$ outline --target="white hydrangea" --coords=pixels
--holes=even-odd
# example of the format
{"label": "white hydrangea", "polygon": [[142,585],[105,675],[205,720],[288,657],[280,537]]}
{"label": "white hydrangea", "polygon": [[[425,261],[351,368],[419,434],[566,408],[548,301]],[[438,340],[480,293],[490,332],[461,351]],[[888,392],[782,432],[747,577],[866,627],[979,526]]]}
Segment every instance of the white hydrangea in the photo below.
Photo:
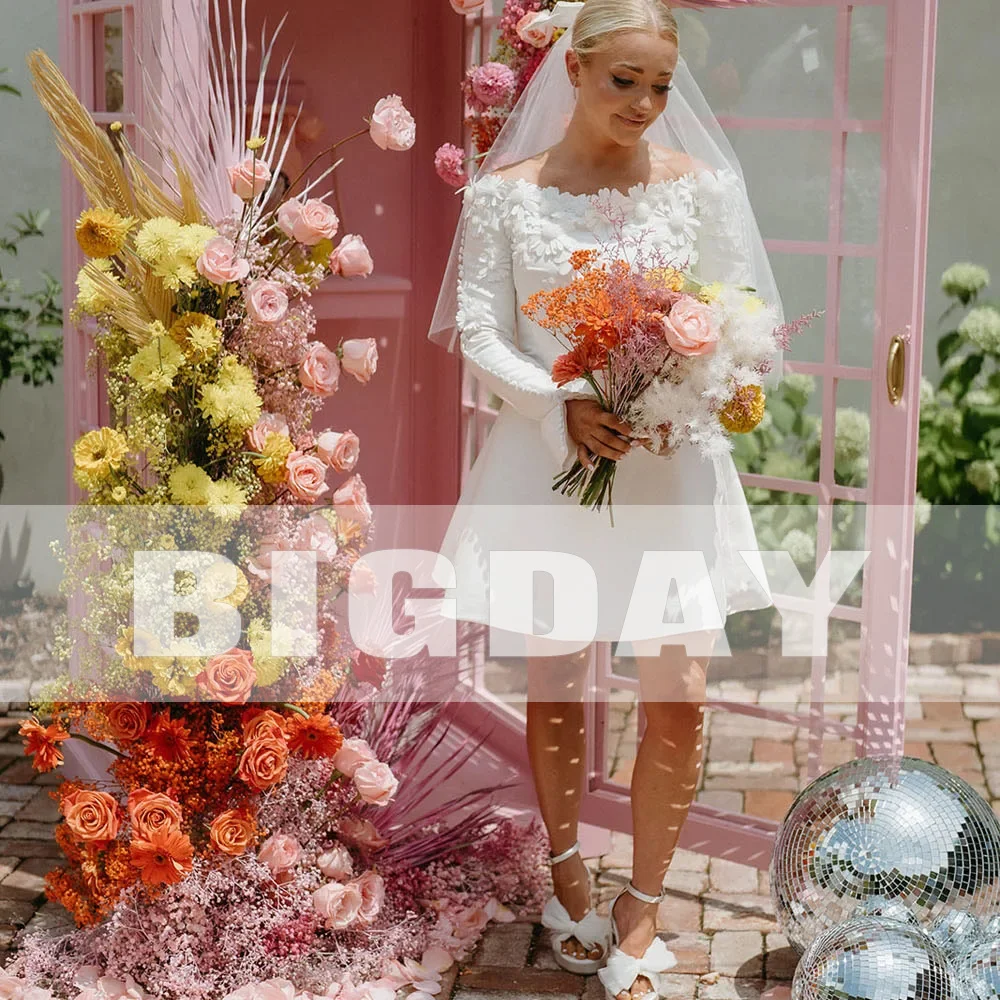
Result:
{"label": "white hydrangea", "polygon": [[966,478],[979,492],[991,495],[1000,480],[1000,472],[995,462],[988,460],[977,460],[970,463],[966,470]]}
{"label": "white hydrangea", "polygon": [[835,439],[835,459],[838,464],[850,465],[855,463],[868,452],[870,436],[870,421],[868,415],[852,407],[843,407],[836,410]]}
{"label": "white hydrangea", "polygon": [[942,411],[941,418],[944,428],[957,434],[961,432],[962,424],[962,417],[961,412],[957,409],[949,408]]}
{"label": "white hydrangea", "polygon": [[972,263],[964,262],[959,262],[946,269],[941,277],[941,286],[943,291],[950,296],[967,301],[990,283],[990,274],[986,268]]}
{"label": "white hydrangea", "polygon": [[973,344],[984,351],[992,353],[1000,353],[1000,311],[990,306],[983,306],[970,311],[958,327],[958,332]]}
{"label": "white hydrangea", "polygon": [[781,548],[788,552],[796,564],[807,564],[815,561],[815,541],[811,536],[801,529],[795,528],[787,532],[781,542]]}
{"label": "white hydrangea", "polygon": [[929,523],[932,512],[932,503],[924,497],[918,492],[915,497],[914,504],[914,524],[915,534],[922,530]]}
{"label": "white hydrangea", "polygon": [[964,397],[964,402],[967,406],[986,407],[994,405],[996,401],[996,395],[993,391],[983,388],[977,388],[969,391]]}
{"label": "white hydrangea", "polygon": [[935,389],[930,380],[922,376],[920,382],[920,406],[927,406],[933,403],[935,398]]}

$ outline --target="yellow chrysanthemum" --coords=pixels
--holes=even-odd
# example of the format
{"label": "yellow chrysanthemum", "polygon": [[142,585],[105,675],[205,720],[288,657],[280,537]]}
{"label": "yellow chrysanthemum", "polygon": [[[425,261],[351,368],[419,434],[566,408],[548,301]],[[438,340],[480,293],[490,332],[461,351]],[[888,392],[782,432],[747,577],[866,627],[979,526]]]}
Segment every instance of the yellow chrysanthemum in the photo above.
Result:
{"label": "yellow chrysanthemum", "polygon": [[719,414],[720,423],[731,433],[747,433],[759,424],[764,414],[766,397],[760,385],[747,385],[740,388]]}
{"label": "yellow chrysanthemum", "polygon": [[764,308],[765,303],[756,295],[749,295],[743,304],[743,310],[749,314],[755,314]]}
{"label": "yellow chrysanthemum", "polygon": [[[210,565],[204,575],[204,581],[207,592],[218,593],[223,585],[223,581],[228,579],[229,564],[225,561],[220,560]],[[237,608],[249,595],[250,590],[247,576],[236,566],[237,583],[232,592],[222,597],[214,599]]]}
{"label": "yellow chrysanthemum", "polygon": [[698,297],[702,302],[709,303],[716,301],[722,293],[724,286],[719,282],[712,282],[703,286],[699,292]]}
{"label": "yellow chrysanthemum", "polygon": [[179,253],[161,258],[153,267],[153,273],[162,280],[164,287],[173,291],[178,291],[182,285],[192,286],[199,278],[194,261],[187,254]]}
{"label": "yellow chrysanthemum", "polygon": [[280,483],[284,479],[286,463],[288,457],[295,448],[287,435],[275,432],[268,432],[262,453],[263,457],[253,459],[254,464],[262,480],[267,483],[272,484]]}
{"label": "yellow chrysanthemum", "polygon": [[260,687],[266,687],[274,683],[286,672],[288,664],[286,658],[271,655],[271,632],[266,627],[261,619],[254,618],[247,626],[247,638],[252,652],[257,682]]}
{"label": "yellow chrysanthemum", "polygon": [[157,217],[147,220],[141,227],[135,237],[135,248],[138,255],[148,264],[156,265],[165,260],[176,256],[181,248],[183,240],[181,224],[174,219],[167,217]]}
{"label": "yellow chrysanthemum", "polygon": [[158,660],[153,662],[152,666],[145,666],[144,669],[148,669],[153,683],[161,693],[174,696],[191,696],[196,693],[197,685],[194,676],[191,676],[191,665],[190,661],[198,658],[178,658],[166,660],[162,663]]}
{"label": "yellow chrysanthemum", "polygon": [[129,626],[124,628],[115,645],[115,649],[122,658],[123,665],[128,669],[136,671],[145,670],[164,669],[172,663],[173,657],[161,655],[163,649],[155,635],[144,630]]}
{"label": "yellow chrysanthemum", "polygon": [[76,239],[87,257],[98,258],[110,257],[120,252],[123,247],[129,231],[135,223],[136,219],[122,217],[112,210],[97,208],[83,210],[76,224]]}
{"label": "yellow chrysanthemum", "polygon": [[183,352],[169,336],[157,336],[136,352],[129,365],[129,374],[144,390],[152,392],[164,392],[172,388],[174,378],[184,361]]}
{"label": "yellow chrysanthemum", "polygon": [[76,306],[88,314],[97,315],[108,310],[112,304],[110,297],[96,283],[90,272],[95,269],[107,274],[109,278],[117,284],[121,284],[118,277],[113,271],[111,259],[103,257],[95,257],[79,270],[76,280],[78,292],[75,302]]}
{"label": "yellow chrysanthemum", "polygon": [[650,270],[645,273],[645,277],[651,284],[669,289],[678,292],[683,290],[685,280],[682,272],[674,268],[668,267],[658,267]]}
{"label": "yellow chrysanthemum", "polygon": [[247,430],[255,424],[260,416],[263,404],[261,397],[257,394],[252,376],[248,370],[238,365],[246,377],[225,372],[221,373],[216,382],[207,384],[202,387],[198,406],[212,424],[217,427],[225,424],[236,430]]}
{"label": "yellow chrysanthemum", "polygon": [[192,463],[188,463],[176,467],[170,475],[168,482],[168,486],[171,498],[175,503],[189,505],[202,505],[207,503],[214,484],[208,474],[198,466]]}
{"label": "yellow chrysanthemum", "polygon": [[101,478],[107,476],[112,470],[120,467],[126,458],[128,451],[127,442],[123,434],[113,428],[104,427],[85,433],[74,445],[73,454],[75,467],[85,473]]}
{"label": "yellow chrysanthemum", "polygon": [[181,349],[186,357],[195,363],[208,360],[216,354],[221,344],[221,331],[215,319],[207,314],[196,312],[186,312],[172,324],[169,333],[170,337]]}
{"label": "yellow chrysanthemum", "polygon": [[266,143],[266,138],[259,136],[250,138],[246,142],[246,148],[252,151],[256,151],[264,147]]}
{"label": "yellow chrysanthemum", "polygon": [[111,491],[111,498],[114,503],[119,504],[124,504],[128,499],[129,494],[125,486],[121,485],[116,485]]}
{"label": "yellow chrysanthemum", "polygon": [[221,480],[213,483],[208,496],[208,504],[211,505],[215,514],[227,520],[233,520],[239,517],[247,505],[247,498],[244,489],[236,483],[228,480]]}
{"label": "yellow chrysanthemum", "polygon": [[189,258],[193,264],[203,252],[208,240],[215,238],[219,235],[214,228],[196,223],[192,223],[183,226],[181,230],[181,245],[180,250],[181,254]]}

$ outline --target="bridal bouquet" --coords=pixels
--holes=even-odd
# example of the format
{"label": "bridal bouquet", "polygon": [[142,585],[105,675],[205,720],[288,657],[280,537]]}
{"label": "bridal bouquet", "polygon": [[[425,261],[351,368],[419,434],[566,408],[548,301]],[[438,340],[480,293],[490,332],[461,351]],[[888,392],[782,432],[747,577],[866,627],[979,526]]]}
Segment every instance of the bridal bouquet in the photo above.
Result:
{"label": "bridal bouquet", "polygon": [[[669,455],[683,440],[697,446],[703,455],[714,456],[731,450],[730,434],[750,431],[763,417],[765,397],[758,380],[771,369],[774,354],[787,347],[791,335],[800,331],[815,313],[788,324],[777,325],[775,309],[755,295],[752,287],[700,282],[692,274],[659,257],[640,251],[630,263],[624,254],[602,264],[597,250],[577,250],[569,260],[575,273],[569,285],[534,293],[521,307],[523,312],[569,348],[553,362],[551,376],[559,387],[581,376],[590,384],[603,408],[631,424],[635,437],[649,440],[653,450]],[[580,497],[580,503],[599,510],[605,501],[610,505],[617,461],[601,456],[590,470],[578,460],[554,478],[553,490]]]}

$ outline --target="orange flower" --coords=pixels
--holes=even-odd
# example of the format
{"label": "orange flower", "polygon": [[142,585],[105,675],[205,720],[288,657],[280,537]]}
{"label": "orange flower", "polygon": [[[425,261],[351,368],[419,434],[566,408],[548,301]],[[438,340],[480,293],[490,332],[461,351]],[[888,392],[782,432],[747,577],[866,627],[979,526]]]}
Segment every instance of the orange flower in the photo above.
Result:
{"label": "orange flower", "polygon": [[270,709],[250,708],[242,714],[243,738],[244,743],[248,744],[254,740],[266,736],[283,739],[287,738],[286,718]]}
{"label": "orange flower", "polygon": [[197,680],[209,700],[230,704],[245,704],[257,680],[253,655],[249,650],[234,648],[225,653],[209,658],[203,671],[198,675]]}
{"label": "orange flower", "polygon": [[334,756],[343,744],[343,735],[333,719],[324,714],[316,714],[306,718],[297,716],[289,720],[289,750],[300,752],[306,759],[312,759]]}
{"label": "orange flower", "polygon": [[61,806],[67,826],[77,840],[106,844],[116,838],[120,824],[120,811],[118,801],[108,793],[89,789],[76,789],[62,798]]}
{"label": "orange flower", "polygon": [[238,768],[238,777],[256,791],[262,791],[272,786],[284,778],[287,772],[288,756],[288,745],[285,740],[265,736],[251,742],[246,748],[240,760]]}
{"label": "orange flower", "polygon": [[183,816],[182,806],[169,796],[143,788],[132,790],[126,803],[134,838],[147,839],[155,831],[163,829],[179,829]]}
{"label": "orange flower", "polygon": [[112,737],[116,742],[123,743],[136,740],[145,733],[149,722],[150,712],[149,706],[145,703],[119,702],[111,705],[107,710],[107,717]]}
{"label": "orange flower", "polygon": [[230,809],[219,814],[211,824],[210,839],[213,846],[218,850],[228,855],[237,856],[243,854],[256,838],[257,829],[253,818],[241,809]]}
{"label": "orange flower", "polygon": [[597,250],[591,249],[573,251],[570,256],[569,261],[574,270],[582,271],[586,269],[597,261],[599,255]]}
{"label": "orange flower", "polygon": [[37,719],[32,718],[23,722],[19,729],[19,734],[25,737],[25,755],[34,755],[33,767],[40,772],[47,772],[64,763],[64,756],[58,744],[70,738],[70,733],[54,722],[47,727],[42,727]]}
{"label": "orange flower", "polygon": [[165,762],[178,762],[189,756],[191,750],[190,731],[180,719],[172,720],[168,711],[157,716],[147,734],[148,744],[153,752]]}
{"label": "orange flower", "polygon": [[585,372],[591,372],[602,369],[608,362],[608,353],[607,348],[587,341],[583,341],[575,346],[571,351],[556,358],[552,366],[551,375],[557,385],[561,386],[572,380],[582,376]]}
{"label": "orange flower", "polygon": [[132,840],[130,855],[132,865],[140,870],[142,881],[149,886],[178,883],[192,869],[193,847],[187,835],[173,829],[161,829],[152,832],[147,839]]}

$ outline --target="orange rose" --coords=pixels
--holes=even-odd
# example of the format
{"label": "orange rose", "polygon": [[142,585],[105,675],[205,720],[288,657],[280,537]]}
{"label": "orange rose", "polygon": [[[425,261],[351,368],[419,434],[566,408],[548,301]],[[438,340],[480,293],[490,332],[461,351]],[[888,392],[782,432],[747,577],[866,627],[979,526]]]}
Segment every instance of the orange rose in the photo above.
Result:
{"label": "orange rose", "polygon": [[120,743],[134,741],[145,734],[150,716],[149,705],[142,703],[123,702],[112,704],[107,710],[107,717],[113,739]]}
{"label": "orange rose", "polygon": [[89,842],[110,842],[116,838],[120,825],[119,804],[115,798],[108,793],[86,789],[79,789],[63,798],[62,807],[67,826],[76,839]]}
{"label": "orange rose", "polygon": [[230,809],[219,814],[210,826],[210,839],[216,849],[228,855],[237,856],[243,854],[256,838],[256,825],[252,817],[242,810]]}
{"label": "orange rose", "polygon": [[129,795],[127,805],[128,813],[134,836],[147,840],[155,830],[179,829],[183,815],[181,805],[167,795],[140,788],[132,791]]}
{"label": "orange rose", "polygon": [[248,709],[243,716],[243,740],[246,745],[257,739],[267,737],[283,739],[287,737],[287,722],[284,716],[269,709],[261,709]]}
{"label": "orange rose", "polygon": [[284,778],[287,772],[288,760],[288,746],[284,739],[265,736],[252,741],[246,748],[241,758],[238,770],[238,777],[256,791],[262,791],[272,786]]}
{"label": "orange rose", "polygon": [[253,666],[253,654],[247,650],[235,648],[225,653],[209,658],[204,669],[197,678],[208,700],[232,704],[241,704],[245,703],[256,681],[256,672]]}

